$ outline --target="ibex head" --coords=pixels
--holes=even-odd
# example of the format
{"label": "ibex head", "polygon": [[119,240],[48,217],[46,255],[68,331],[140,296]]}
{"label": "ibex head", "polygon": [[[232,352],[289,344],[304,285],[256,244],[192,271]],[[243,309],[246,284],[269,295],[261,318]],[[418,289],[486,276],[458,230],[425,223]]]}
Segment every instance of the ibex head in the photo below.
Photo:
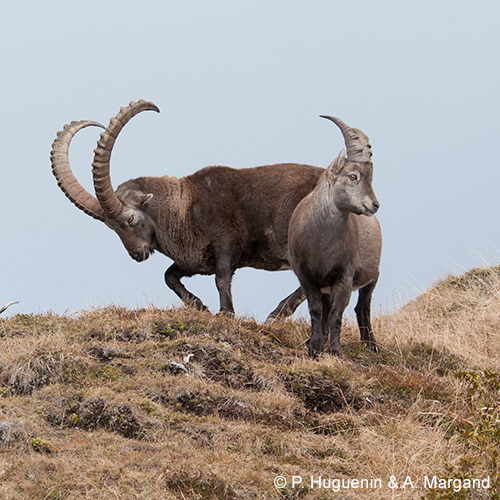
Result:
{"label": "ibex head", "polygon": [[121,108],[120,112],[110,120],[109,125],[101,135],[94,153],[94,159],[92,165],[93,181],[96,197],[87,192],[74,176],[69,165],[68,151],[71,140],[78,131],[88,126],[97,126],[104,128],[101,124],[91,121],[72,122],[59,132],[54,142],[51,154],[52,170],[62,191],[76,206],[89,215],[103,222],[117,233],[132,258],[139,262],[148,258],[155,249],[154,223],[149,209],[153,199],[153,193],[148,192],[141,179],[127,181],[119,186],[116,192],[112,188],[110,176],[110,158],[114,144],[121,130],[132,117],[145,110],[160,111],[153,103],[142,100],[136,102],[131,102],[128,107]]}
{"label": "ibex head", "polygon": [[370,216],[376,213],[380,205],[372,189],[373,164],[371,160],[372,152],[368,137],[360,130],[351,128],[338,118],[330,116],[321,115],[321,117],[333,121],[340,129],[344,137],[347,150],[347,158],[344,148],[340,153],[337,158],[333,161],[323,175],[323,181],[327,183],[330,189],[335,191],[334,199],[336,207],[340,210]]}
{"label": "ibex head", "polygon": [[131,257],[138,262],[146,260],[155,249],[155,240],[153,219],[150,215],[149,206],[153,198],[153,194],[142,191],[140,187],[135,185],[134,179],[120,185],[116,192],[116,197],[122,203],[122,208],[118,215],[112,218],[108,218],[104,220],[105,224],[117,233],[128,252]]}

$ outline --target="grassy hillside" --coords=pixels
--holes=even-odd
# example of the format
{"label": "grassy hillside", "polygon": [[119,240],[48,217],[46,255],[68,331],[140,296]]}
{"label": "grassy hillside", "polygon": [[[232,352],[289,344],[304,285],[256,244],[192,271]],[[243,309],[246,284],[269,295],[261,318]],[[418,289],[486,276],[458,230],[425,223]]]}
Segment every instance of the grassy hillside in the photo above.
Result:
{"label": "grassy hillside", "polygon": [[[382,352],[374,355],[361,345],[355,325],[347,324],[342,332],[343,360],[325,356],[315,362],[308,359],[304,345],[309,333],[308,322],[279,322],[271,326],[183,309],[163,310],[151,308],[135,311],[112,307],[68,317],[52,315],[20,315],[0,320],[0,499],[193,499],[426,498],[500,498],[499,466],[500,426],[500,267],[445,279],[394,314],[374,317],[374,327]],[[467,480],[488,480],[491,488],[468,488]]]}

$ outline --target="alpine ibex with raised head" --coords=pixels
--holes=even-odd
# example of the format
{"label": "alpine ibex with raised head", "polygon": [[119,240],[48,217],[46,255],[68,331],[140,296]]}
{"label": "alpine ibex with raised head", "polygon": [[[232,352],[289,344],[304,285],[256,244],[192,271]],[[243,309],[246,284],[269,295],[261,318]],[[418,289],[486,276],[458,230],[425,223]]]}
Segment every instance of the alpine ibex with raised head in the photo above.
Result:
{"label": "alpine ibex with raised head", "polygon": [[295,209],[289,224],[288,251],[290,264],[299,279],[302,291],[307,298],[311,321],[312,332],[308,344],[309,355],[314,358],[323,351],[325,340],[330,337],[329,353],[340,355],[340,335],[342,316],[353,290],[359,289],[359,298],[355,309],[362,339],[373,352],[378,350],[372,330],[370,318],[371,297],[378,279],[381,250],[381,235],[379,223],[373,216],[380,206],[372,188],[373,165],[371,160],[372,152],[367,136],[359,130],[350,128],[336,117],[324,116],[339,126],[346,140],[347,158],[343,149],[339,155],[323,173],[313,191],[304,197]]}
{"label": "alpine ibex with raised head", "polygon": [[324,169],[312,166],[295,164],[283,164],[241,169],[217,166],[205,168],[185,177],[142,177],[124,182],[114,192],[110,178],[110,159],[114,143],[122,129],[133,116],[145,110],[160,111],[153,103],[139,100],[120,110],[102,134],[95,152],[92,171],[96,198],[87,192],[74,176],[70,168],[68,154],[71,140],[78,131],[88,126],[103,126],[93,121],[77,121],[65,126],[54,141],[51,154],[52,170],[62,191],[81,210],[104,223],[116,232],[132,258],[140,263],[156,250],[175,261],[165,272],[165,283],[187,304],[202,309],[206,309],[201,300],[186,289],[180,281],[182,277],[198,274],[214,274],[220,297],[220,312],[232,313],[231,280],[236,268],[251,267],[272,271],[289,268],[287,253],[288,224],[293,211],[300,200],[312,190]]}

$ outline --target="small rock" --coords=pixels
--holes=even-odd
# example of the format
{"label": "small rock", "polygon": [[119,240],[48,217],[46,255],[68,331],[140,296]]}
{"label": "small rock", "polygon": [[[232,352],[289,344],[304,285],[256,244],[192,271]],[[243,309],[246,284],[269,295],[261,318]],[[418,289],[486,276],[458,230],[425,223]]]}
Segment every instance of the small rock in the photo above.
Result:
{"label": "small rock", "polygon": [[114,358],[119,357],[127,357],[127,355],[118,349],[114,347],[110,346],[102,346],[94,345],[90,351],[93,356],[102,361],[108,361]]}

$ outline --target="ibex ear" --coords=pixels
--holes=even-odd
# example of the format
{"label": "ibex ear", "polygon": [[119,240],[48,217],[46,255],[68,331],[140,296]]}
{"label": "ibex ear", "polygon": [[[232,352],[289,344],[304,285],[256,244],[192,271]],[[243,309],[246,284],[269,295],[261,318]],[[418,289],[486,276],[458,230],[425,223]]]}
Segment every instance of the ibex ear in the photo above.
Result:
{"label": "ibex ear", "polygon": [[153,198],[153,194],[149,193],[149,194],[144,195],[140,203],[141,207],[142,207],[148,203],[149,203],[152,198]]}
{"label": "ibex ear", "polygon": [[332,162],[328,168],[328,170],[329,170],[336,175],[339,174],[344,167],[346,160],[346,154],[345,149],[342,149],[339,154],[337,158]]}

